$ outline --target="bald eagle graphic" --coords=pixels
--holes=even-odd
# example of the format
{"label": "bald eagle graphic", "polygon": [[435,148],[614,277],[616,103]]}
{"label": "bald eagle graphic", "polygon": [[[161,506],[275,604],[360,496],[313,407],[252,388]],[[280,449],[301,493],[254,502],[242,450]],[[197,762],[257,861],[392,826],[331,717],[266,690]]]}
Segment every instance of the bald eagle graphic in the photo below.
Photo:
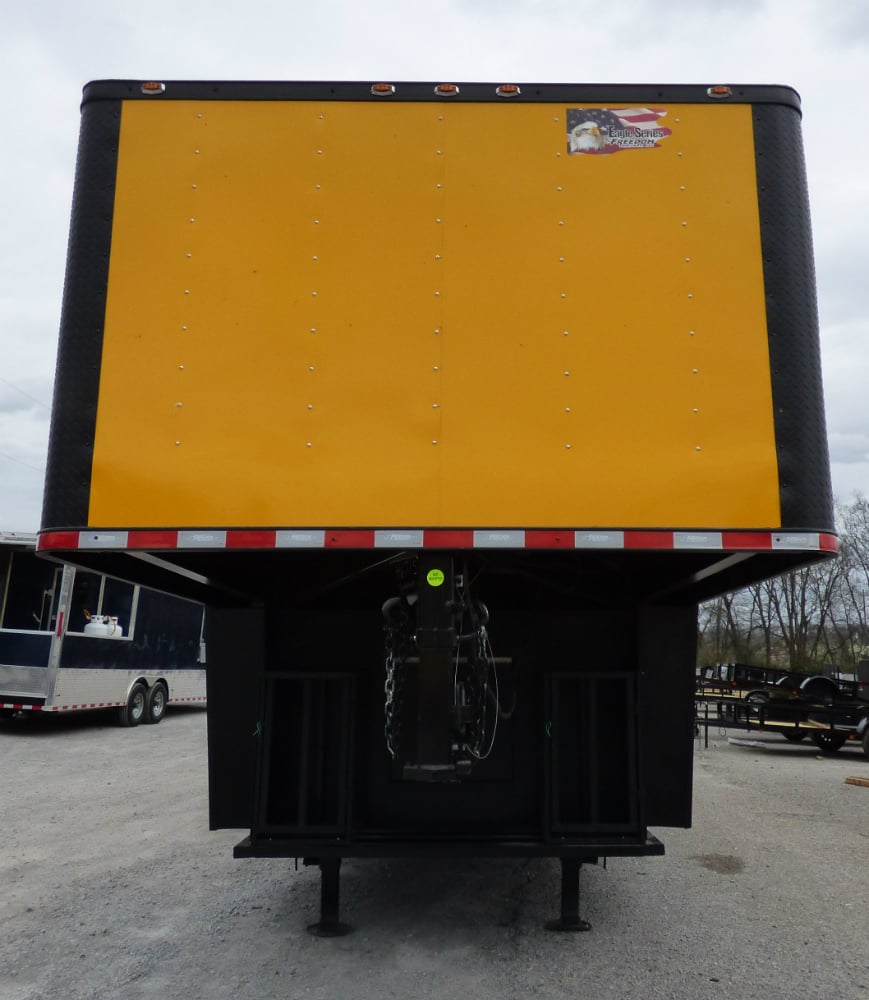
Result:
{"label": "bald eagle graphic", "polygon": [[595,121],[585,121],[574,126],[568,134],[569,153],[580,153],[599,152],[603,150],[606,142],[605,134]]}
{"label": "bald eagle graphic", "polygon": [[662,140],[671,134],[671,130],[663,125],[661,119],[666,116],[666,110],[658,108],[635,107],[618,109],[569,107],[566,111],[567,150],[570,155],[587,153],[596,154],[610,154],[626,149],[648,149],[659,145]]}

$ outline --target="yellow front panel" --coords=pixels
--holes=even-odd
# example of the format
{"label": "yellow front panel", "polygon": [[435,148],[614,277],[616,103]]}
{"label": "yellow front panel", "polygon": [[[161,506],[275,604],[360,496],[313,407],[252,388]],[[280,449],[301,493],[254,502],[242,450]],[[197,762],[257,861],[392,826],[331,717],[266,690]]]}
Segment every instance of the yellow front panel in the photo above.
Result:
{"label": "yellow front panel", "polygon": [[772,527],[780,521],[750,107],[669,106],[662,121],[672,131],[656,149],[622,149],[611,155],[567,155],[566,108],[552,105],[181,101],[124,103],[89,523],[95,526],[497,526]]}

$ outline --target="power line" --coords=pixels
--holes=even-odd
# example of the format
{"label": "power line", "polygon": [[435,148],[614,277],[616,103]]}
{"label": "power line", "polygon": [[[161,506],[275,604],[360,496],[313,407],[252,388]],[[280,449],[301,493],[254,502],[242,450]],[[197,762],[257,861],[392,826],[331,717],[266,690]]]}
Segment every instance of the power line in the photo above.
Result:
{"label": "power line", "polygon": [[6,385],[19,393],[26,398],[50,411],[50,406],[42,401],[31,395],[13,383],[2,377],[0,377],[0,382],[2,382]]}
{"label": "power line", "polygon": [[44,475],[45,469],[43,468],[38,468],[20,460],[12,456],[2,452],[0,452],[0,457],[7,459],[7,460],[23,466],[36,472]]}

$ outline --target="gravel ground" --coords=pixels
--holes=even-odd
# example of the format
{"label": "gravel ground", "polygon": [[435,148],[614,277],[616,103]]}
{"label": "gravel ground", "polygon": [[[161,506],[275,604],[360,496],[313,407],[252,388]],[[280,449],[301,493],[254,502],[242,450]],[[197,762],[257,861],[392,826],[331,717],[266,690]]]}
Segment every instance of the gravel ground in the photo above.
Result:
{"label": "gravel ground", "polygon": [[582,872],[582,914],[594,924],[589,934],[553,934],[542,926],[558,909],[559,865],[550,860],[439,862],[391,860],[346,861],[342,870],[342,917],[357,929],[344,939],[318,939],[304,930],[319,914],[319,872],[281,861],[231,859],[240,831],[207,831],[206,716],[200,710],[174,710],[160,726],[123,730],[101,714],[0,722],[0,999],[5,1000],[145,1000],[177,997],[191,1000],[324,998],[476,1000],[526,998],[790,998],[869,998],[869,788],[845,784],[845,776],[869,777],[869,762],[854,748],[823,758],[810,746],[788,744],[774,735],[751,738],[760,745],[736,746],[715,732],[708,749],[696,746],[694,829],[655,831],[668,846],[665,858],[621,859]]}

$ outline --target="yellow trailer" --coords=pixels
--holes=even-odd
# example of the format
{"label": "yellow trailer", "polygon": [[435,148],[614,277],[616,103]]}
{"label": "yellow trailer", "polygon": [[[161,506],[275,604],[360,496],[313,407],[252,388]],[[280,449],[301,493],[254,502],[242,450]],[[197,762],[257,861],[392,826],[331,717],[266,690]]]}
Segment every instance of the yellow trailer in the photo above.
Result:
{"label": "yellow trailer", "polygon": [[[604,854],[657,852],[646,825],[689,824],[695,603],[699,599],[835,553],[799,99],[788,87],[419,83],[275,83],[104,81],[86,86],[40,549],[209,602],[212,824],[252,829],[240,853],[299,854],[323,863],[334,925],[340,857],[414,850],[549,853],[566,861],[566,924],[579,922],[571,900],[575,864]],[[287,764],[291,745],[306,763]]]}

